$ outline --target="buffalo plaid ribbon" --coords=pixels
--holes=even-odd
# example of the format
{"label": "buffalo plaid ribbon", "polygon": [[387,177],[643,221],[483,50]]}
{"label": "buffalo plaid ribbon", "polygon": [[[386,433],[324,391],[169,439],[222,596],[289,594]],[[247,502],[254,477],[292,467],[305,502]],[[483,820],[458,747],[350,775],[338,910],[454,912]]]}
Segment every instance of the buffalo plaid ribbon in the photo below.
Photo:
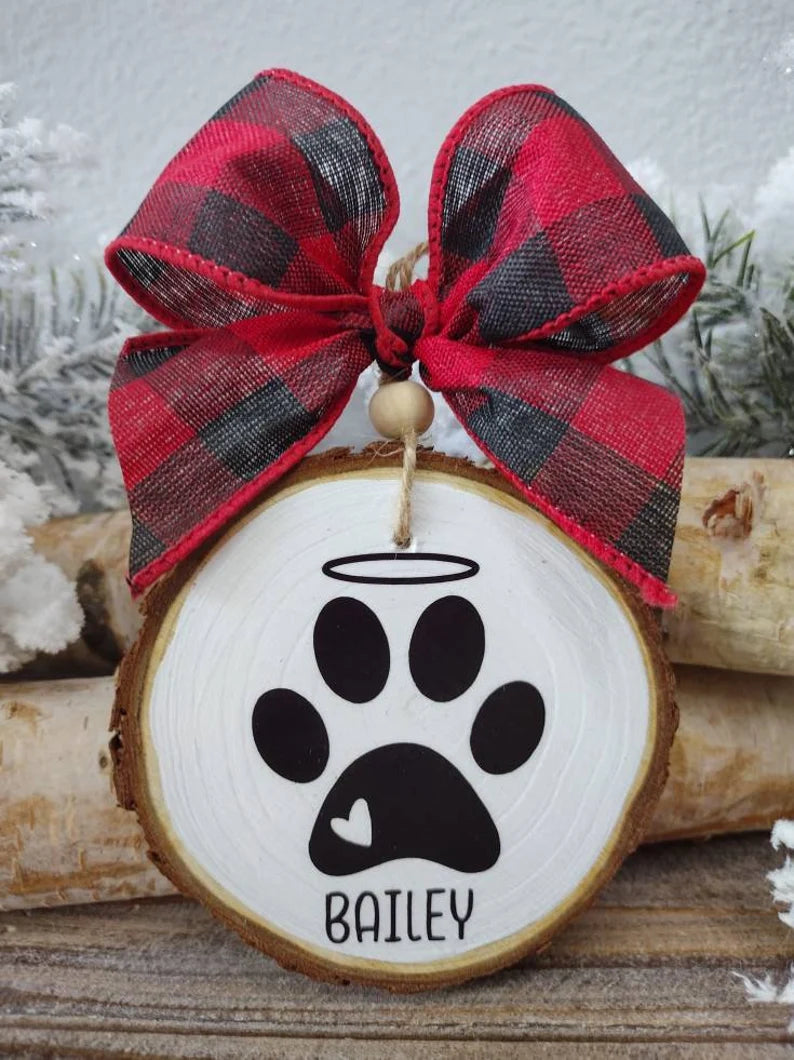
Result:
{"label": "buffalo plaid ribbon", "polygon": [[474,105],[449,133],[435,164],[429,200],[429,276],[402,292],[387,291],[372,282],[377,258],[398,216],[398,194],[389,161],[367,122],[341,98],[293,73],[274,69],[259,75],[215,114],[170,162],[105,258],[113,275],[142,306],[172,330],[133,338],[124,345],[111,386],[108,411],[133,516],[130,583],[138,593],[194,549],[299,460],[321,439],[344,409],[360,373],[373,361],[398,378],[417,360],[426,385],[442,394],[476,444],[529,501],[602,560],[639,586],[648,603],[668,606],[674,599],[664,583],[678,510],[685,424],[677,397],[608,364],[655,340],[687,310],[703,281],[704,265],[690,254],[672,224],[577,113],[547,88],[521,85],[495,92]]}

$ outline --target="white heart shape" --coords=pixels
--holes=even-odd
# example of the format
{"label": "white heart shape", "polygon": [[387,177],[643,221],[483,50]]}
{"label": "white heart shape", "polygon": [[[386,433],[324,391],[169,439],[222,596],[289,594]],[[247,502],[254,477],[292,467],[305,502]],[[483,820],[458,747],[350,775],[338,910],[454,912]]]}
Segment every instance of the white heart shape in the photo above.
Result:
{"label": "white heart shape", "polygon": [[368,847],[372,842],[372,826],[370,814],[367,802],[364,798],[359,798],[354,801],[347,818],[341,817],[335,817],[330,820],[331,829],[342,839],[353,844]]}

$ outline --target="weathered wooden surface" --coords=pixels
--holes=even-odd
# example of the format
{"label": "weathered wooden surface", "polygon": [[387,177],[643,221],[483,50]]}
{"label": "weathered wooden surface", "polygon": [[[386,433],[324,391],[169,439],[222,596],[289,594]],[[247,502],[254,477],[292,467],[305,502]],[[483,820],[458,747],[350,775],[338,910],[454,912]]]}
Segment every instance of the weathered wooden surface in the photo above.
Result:
{"label": "weathered wooden surface", "polygon": [[[113,696],[111,677],[0,685],[0,910],[171,894],[172,886],[148,860],[146,842],[135,815],[118,808],[112,785],[108,727]],[[682,721],[672,749],[670,776],[652,823],[651,840],[771,827],[777,817],[794,815],[794,679],[678,667],[678,699]]]}
{"label": "weathered wooden surface", "polygon": [[780,922],[770,903],[765,873],[779,862],[764,835],[643,848],[629,860],[592,909],[567,928],[542,955],[489,979],[428,995],[392,996],[371,989],[330,987],[284,971],[217,924],[200,906],[175,898],[0,915],[0,1055],[71,1057],[358,1058],[475,1057],[771,1057],[792,1055],[786,1006],[749,1004],[732,971],[782,974],[794,954],[794,933]]}
{"label": "weathered wooden surface", "polygon": [[[691,458],[687,459],[669,581],[681,600],[676,610],[665,617],[666,649],[672,661],[734,670],[794,674],[794,533],[794,460]],[[69,674],[111,672],[122,653],[131,643],[140,624],[125,582],[129,533],[129,513],[123,511],[56,520],[32,531],[35,547],[74,578],[88,619],[80,641],[56,658],[41,657],[32,664],[29,673]]]}

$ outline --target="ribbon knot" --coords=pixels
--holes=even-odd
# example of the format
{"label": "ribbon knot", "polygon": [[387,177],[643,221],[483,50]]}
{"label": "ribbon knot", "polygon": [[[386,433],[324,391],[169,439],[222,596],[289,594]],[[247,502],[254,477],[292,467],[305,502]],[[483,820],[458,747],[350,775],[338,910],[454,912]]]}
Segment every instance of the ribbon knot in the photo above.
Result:
{"label": "ribbon knot", "polygon": [[211,118],[167,166],[124,231],[105,253],[108,267],[133,298],[170,329],[126,342],[111,385],[109,416],[132,511],[131,585],[137,593],[187,555],[302,458],[334,424],[353,392],[358,375],[375,360],[392,377],[408,375],[415,360],[427,385],[440,393],[480,449],[526,498],[599,558],[631,580],[651,604],[670,605],[674,599],[664,584],[676,518],[683,461],[684,426],[680,404],[672,394],[609,365],[655,340],[687,310],[704,280],[703,264],[689,254],[675,228],[581,117],[548,89],[530,85],[503,89],[479,101],[459,120],[443,144],[434,168],[429,205],[428,276],[400,290],[382,289],[372,282],[377,259],[397,218],[399,195],[383,148],[361,115],[335,94],[291,72],[276,70],[260,74]]}
{"label": "ribbon knot", "polygon": [[416,280],[407,288],[400,290],[375,287],[379,319],[376,319],[376,358],[381,367],[387,374],[399,377],[409,374],[411,366],[416,360],[415,347],[420,340],[433,332],[437,326],[438,312],[426,281]]}

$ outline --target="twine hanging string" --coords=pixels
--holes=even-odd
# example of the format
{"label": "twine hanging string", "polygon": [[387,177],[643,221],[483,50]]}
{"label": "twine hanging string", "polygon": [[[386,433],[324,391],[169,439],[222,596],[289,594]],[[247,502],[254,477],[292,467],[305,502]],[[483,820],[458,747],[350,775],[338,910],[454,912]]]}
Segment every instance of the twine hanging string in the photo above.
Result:
{"label": "twine hanging string", "polygon": [[402,436],[403,452],[403,460],[399,499],[393,534],[393,542],[398,549],[407,549],[411,543],[412,489],[416,470],[417,436],[415,428],[410,428]]}
{"label": "twine hanging string", "polygon": [[[407,549],[411,543],[412,490],[415,476],[417,457],[417,433],[415,427],[411,426],[404,431],[401,438],[403,449],[403,461],[399,496],[392,537],[394,545],[399,549]],[[403,256],[392,263],[387,272],[384,285],[387,290],[405,290],[410,287],[414,277],[414,270],[419,261],[428,253],[428,242],[424,240]],[[388,385],[393,381],[382,372],[379,382],[379,386]]]}
{"label": "twine hanging string", "polygon": [[[130,551],[130,584],[137,595],[186,558],[305,457],[328,432],[374,359],[396,379],[375,394],[390,429],[378,432],[399,444],[404,429],[413,424],[420,439],[430,423],[436,391],[486,458],[531,503],[576,541],[640,588],[647,602],[670,607],[675,601],[664,584],[675,527],[685,423],[677,397],[610,364],[652,343],[691,306],[706,275],[666,217],[646,196],[589,124],[551,90],[524,84],[496,91],[473,105],[451,130],[435,161],[427,212],[430,270],[407,289],[385,290],[374,282],[373,269],[396,223],[400,203],[392,169],[374,132],[353,108],[321,86],[287,70],[262,71],[177,152],[122,233],[106,250],[107,267],[137,303],[168,327],[125,343],[112,380],[108,411],[134,519]],[[388,270],[392,288],[405,288],[426,248],[422,244]],[[400,543],[410,536],[411,438],[406,450],[406,488],[396,529]],[[613,480],[608,511],[592,486],[606,466]],[[250,444],[252,417],[267,444]],[[406,378],[416,361],[426,386]],[[281,183],[300,188],[299,196],[279,194]]]}
{"label": "twine hanging string", "polygon": [[384,285],[387,290],[406,290],[411,286],[415,267],[421,259],[427,255],[430,246],[426,240],[418,244],[403,256],[392,263],[387,272]]}

